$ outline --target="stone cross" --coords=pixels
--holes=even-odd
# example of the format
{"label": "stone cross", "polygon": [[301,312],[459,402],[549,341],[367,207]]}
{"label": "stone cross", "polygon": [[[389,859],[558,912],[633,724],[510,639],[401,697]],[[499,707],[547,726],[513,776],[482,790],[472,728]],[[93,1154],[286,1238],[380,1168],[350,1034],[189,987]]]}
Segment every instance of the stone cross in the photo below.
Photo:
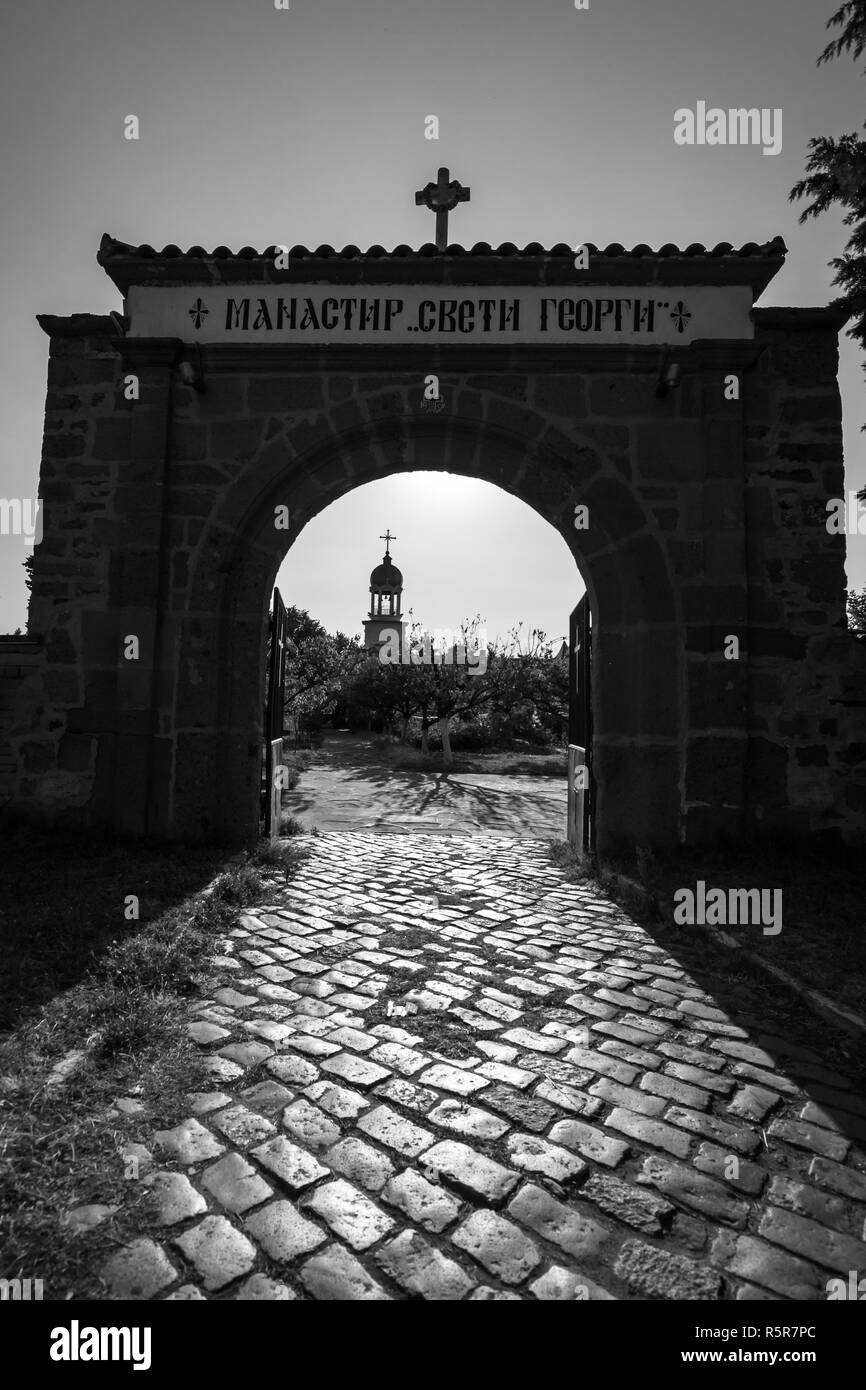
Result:
{"label": "stone cross", "polygon": [[447,167],[443,167],[438,170],[437,183],[429,182],[424,189],[415,193],[416,206],[424,205],[429,209],[436,212],[436,245],[438,251],[445,251],[447,246],[448,213],[460,202],[464,202],[470,200],[470,188],[465,188],[456,180],[449,182],[449,171]]}

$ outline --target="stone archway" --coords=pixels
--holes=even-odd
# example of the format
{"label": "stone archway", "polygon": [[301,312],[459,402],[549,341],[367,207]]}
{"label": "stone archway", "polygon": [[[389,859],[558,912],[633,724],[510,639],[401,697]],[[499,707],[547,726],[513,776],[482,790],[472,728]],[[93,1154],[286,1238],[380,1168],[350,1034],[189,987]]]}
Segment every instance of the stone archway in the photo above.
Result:
{"label": "stone archway", "polygon": [[[259,768],[267,596],[288,547],[312,517],[352,488],[395,472],[422,469],[459,473],[497,484],[528,504],[554,526],[569,547],[586,582],[597,628],[595,707],[600,848],[609,849],[619,842],[661,843],[678,835],[680,807],[680,659],[677,604],[653,518],[631,503],[621,476],[627,459],[606,456],[588,430],[572,436],[552,431],[544,416],[528,408],[517,410],[493,389],[463,389],[462,400],[447,418],[419,414],[410,404],[414,381],[402,384],[402,412],[376,416],[377,383],[352,396],[369,412],[368,422],[313,447],[290,463],[267,443],[251,460],[253,467],[223,494],[190,576],[189,611],[197,615],[181,646],[192,651],[208,614],[218,648],[209,652],[209,668],[217,677],[213,733],[177,733],[172,823],[182,834],[250,832],[258,822]],[[178,661],[177,708],[200,704],[201,673],[197,663]],[[209,764],[209,746],[217,748],[212,774],[216,797],[205,795],[192,770]],[[292,523],[289,535],[274,529],[274,511],[281,503],[290,507]],[[575,531],[573,510],[578,503],[589,507],[590,530]],[[260,420],[262,437],[278,418],[271,411]],[[564,611],[574,603],[575,591],[563,595]]]}
{"label": "stone archway", "polygon": [[[28,637],[0,640],[4,727],[0,737],[0,798],[17,813],[58,824],[107,826],[135,836],[252,838],[255,825],[266,597],[285,549],[312,516],[357,484],[415,467],[480,477],[517,495],[559,531],[582,570],[597,623],[594,721],[600,851],[625,843],[670,846],[764,833],[792,838],[821,834],[859,843],[866,834],[866,767],[862,755],[866,655],[845,627],[844,541],[826,530],[826,499],[844,495],[837,365],[838,310],[753,308],[785,257],[784,245],[591,249],[590,269],[576,269],[571,247],[379,248],[292,248],[286,269],[268,252],[136,247],[104,239],[98,258],[124,296],[124,315],[39,316],[51,340],[40,487],[46,524],[35,554]],[[445,402],[436,414],[424,410],[424,381],[435,373]],[[271,521],[276,504],[289,506],[292,530],[275,536]],[[574,505],[589,507],[589,530],[573,529]]]}

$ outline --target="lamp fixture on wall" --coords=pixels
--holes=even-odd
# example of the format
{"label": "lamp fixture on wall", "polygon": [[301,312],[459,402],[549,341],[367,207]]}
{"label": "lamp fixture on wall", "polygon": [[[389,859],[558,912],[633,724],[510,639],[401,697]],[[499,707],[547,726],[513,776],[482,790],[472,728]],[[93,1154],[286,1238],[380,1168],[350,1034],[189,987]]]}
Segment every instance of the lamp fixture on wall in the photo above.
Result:
{"label": "lamp fixture on wall", "polygon": [[189,351],[194,355],[194,360],[188,355],[181,360],[178,368],[180,380],[200,394],[205,392],[202,357],[200,344],[196,343]]}
{"label": "lamp fixture on wall", "polygon": [[656,385],[655,396],[660,399],[666,398],[671,391],[679,386],[680,366],[676,363],[666,363],[663,359]]}

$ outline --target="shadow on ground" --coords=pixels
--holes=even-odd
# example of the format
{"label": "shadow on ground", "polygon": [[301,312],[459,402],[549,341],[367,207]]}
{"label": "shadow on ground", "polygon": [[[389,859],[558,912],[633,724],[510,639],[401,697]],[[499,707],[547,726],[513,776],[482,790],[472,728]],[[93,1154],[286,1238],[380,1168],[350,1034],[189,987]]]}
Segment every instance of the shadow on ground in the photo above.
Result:
{"label": "shadow on ground", "polygon": [[[225,848],[132,844],[93,834],[48,833],[21,827],[5,831],[0,877],[0,1034],[18,1027],[57,994],[80,982],[116,938],[151,920],[205,887],[226,863]],[[125,903],[130,894],[139,898],[139,922],[125,917]]]}

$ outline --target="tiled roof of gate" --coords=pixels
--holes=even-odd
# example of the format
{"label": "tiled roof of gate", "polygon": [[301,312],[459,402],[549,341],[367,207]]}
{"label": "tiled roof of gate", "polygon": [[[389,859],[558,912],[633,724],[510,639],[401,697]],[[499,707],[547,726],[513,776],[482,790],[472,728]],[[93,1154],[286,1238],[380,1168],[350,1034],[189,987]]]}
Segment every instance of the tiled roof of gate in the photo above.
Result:
{"label": "tiled roof of gate", "polygon": [[[738,248],[724,241],[711,248],[695,242],[683,248],[668,242],[656,250],[641,242],[630,249],[614,242],[603,248],[584,242],[595,264],[592,273],[573,270],[574,248],[563,241],[547,248],[537,241],[520,248],[509,241],[496,246],[481,241],[468,248],[453,243],[442,253],[429,241],[417,249],[401,243],[390,251],[377,243],[364,251],[352,244],[338,250],[326,243],[313,249],[298,244],[288,249],[289,262],[331,263],[327,275],[358,277],[359,263],[381,281],[386,262],[402,262],[405,270],[407,263],[424,263],[424,278],[463,279],[461,261],[498,261],[500,270],[514,272],[505,278],[524,277],[532,260],[539,266],[538,278],[543,284],[551,271],[559,281],[565,269],[574,283],[601,283],[600,274],[614,281],[663,279],[671,283],[672,272],[693,282],[708,272],[714,282],[750,284],[762,290],[783,263],[788,248],[778,235],[766,243],[749,242]],[[185,251],[172,243],[159,250],[146,243],[135,246],[103,234],[96,260],[123,292],[132,284],[205,283],[247,280],[287,281],[293,273],[275,268],[274,260],[281,247],[274,244],[260,251],[248,245],[235,252],[223,244],[210,251],[196,244]]]}
{"label": "tiled roof of gate", "polygon": [[[514,243],[502,243],[495,248],[485,242],[477,242],[470,248],[451,243],[445,252],[439,252],[433,243],[426,243],[416,250],[405,244],[398,245],[390,252],[378,243],[363,251],[353,244],[338,250],[326,243],[314,249],[299,245],[289,248],[289,258],[341,259],[368,259],[449,256],[524,256],[554,258],[572,258],[576,250],[566,243],[558,243],[549,249],[534,241],[519,249]],[[623,257],[649,259],[733,256],[742,257],[786,255],[787,248],[783,238],[777,236],[767,243],[749,242],[738,248],[724,241],[711,248],[695,242],[683,249],[669,242],[656,251],[646,244],[638,244],[629,250],[617,242],[600,249],[592,243],[583,243],[591,253],[610,259]],[[146,243],[134,245],[121,242],[105,234],[97,258],[101,265],[116,257],[133,257],[143,259],[190,259],[243,260],[272,259],[281,248],[275,244],[260,251],[247,245],[236,252],[225,246],[219,246],[208,252],[202,246],[194,246],[185,251],[173,244],[166,245],[160,252]]]}

